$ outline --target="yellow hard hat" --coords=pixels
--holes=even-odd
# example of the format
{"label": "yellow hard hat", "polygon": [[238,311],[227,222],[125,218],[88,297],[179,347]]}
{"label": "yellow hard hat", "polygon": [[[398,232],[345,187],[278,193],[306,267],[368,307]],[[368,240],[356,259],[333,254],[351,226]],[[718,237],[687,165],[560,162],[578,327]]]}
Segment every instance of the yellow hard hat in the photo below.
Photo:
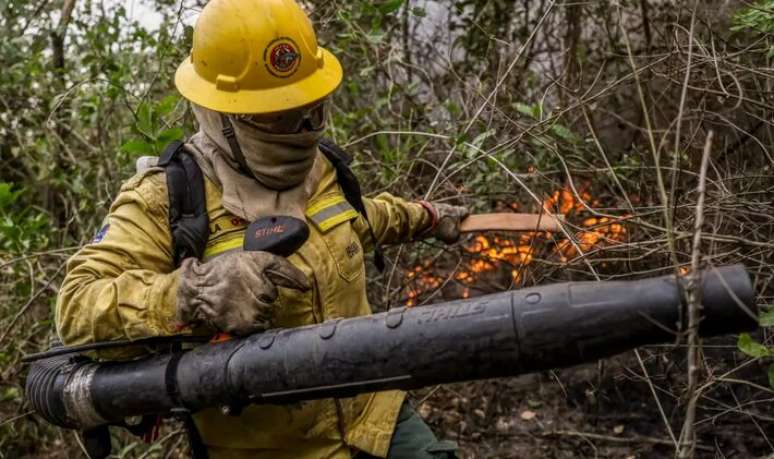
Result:
{"label": "yellow hard hat", "polygon": [[298,108],[328,96],[340,85],[343,74],[341,64],[333,54],[317,45],[317,40],[311,21],[294,0],[212,0],[205,6],[194,27],[192,54],[178,67],[174,83],[182,95],[195,104],[223,113],[244,114],[270,113]]}

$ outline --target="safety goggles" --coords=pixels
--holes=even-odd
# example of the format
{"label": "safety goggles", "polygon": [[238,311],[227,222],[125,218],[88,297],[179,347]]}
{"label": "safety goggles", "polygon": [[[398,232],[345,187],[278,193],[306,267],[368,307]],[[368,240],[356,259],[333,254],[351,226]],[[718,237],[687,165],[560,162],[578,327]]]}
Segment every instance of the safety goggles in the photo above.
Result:
{"label": "safety goggles", "polygon": [[304,129],[311,131],[321,130],[325,125],[326,119],[325,99],[313,104],[297,109],[269,114],[246,114],[234,115],[237,120],[255,127],[265,132],[277,134],[293,134],[301,132]]}

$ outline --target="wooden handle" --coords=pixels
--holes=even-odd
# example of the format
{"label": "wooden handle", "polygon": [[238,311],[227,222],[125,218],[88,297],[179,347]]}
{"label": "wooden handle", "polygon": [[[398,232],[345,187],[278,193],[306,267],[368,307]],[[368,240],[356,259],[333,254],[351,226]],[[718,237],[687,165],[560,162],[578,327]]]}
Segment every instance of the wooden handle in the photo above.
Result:
{"label": "wooden handle", "polygon": [[471,215],[461,222],[460,231],[464,233],[488,231],[547,231],[558,232],[560,229],[560,225],[563,220],[562,216],[550,216],[546,214],[493,213],[491,214],[483,214]]}

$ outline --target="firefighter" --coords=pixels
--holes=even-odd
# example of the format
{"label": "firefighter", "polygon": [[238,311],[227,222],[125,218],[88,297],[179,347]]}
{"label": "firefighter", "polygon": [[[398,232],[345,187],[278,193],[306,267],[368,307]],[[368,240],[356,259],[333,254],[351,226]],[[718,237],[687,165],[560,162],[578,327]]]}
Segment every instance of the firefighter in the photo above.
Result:
{"label": "firefighter", "polygon": [[[366,295],[364,253],[378,246],[432,237],[451,243],[459,237],[459,221],[468,214],[464,207],[404,200],[386,193],[362,200],[364,210],[358,211],[344,192],[336,166],[320,149],[330,97],[342,81],[342,67],[335,56],[318,45],[310,19],[293,0],[212,0],[204,8],[194,30],[192,55],[177,68],[175,86],[190,103],[200,129],[184,145],[203,177],[205,225],[186,227],[184,219],[174,223],[171,183],[162,163],[146,162],[134,177],[124,183],[96,237],[69,260],[56,308],[57,332],[66,345],[177,334],[181,332],[249,334],[272,328],[298,327],[330,319],[371,314]],[[193,415],[202,447],[209,458],[455,458],[455,445],[438,440],[407,402],[402,391],[385,391],[344,399],[328,399],[285,406],[248,406],[238,415],[227,415],[214,408]],[[310,229],[307,241],[290,257],[242,250],[247,225],[258,218],[279,215],[303,219]],[[181,233],[195,242],[197,228],[206,230],[197,256],[179,257]],[[124,352],[108,357],[130,357]]]}

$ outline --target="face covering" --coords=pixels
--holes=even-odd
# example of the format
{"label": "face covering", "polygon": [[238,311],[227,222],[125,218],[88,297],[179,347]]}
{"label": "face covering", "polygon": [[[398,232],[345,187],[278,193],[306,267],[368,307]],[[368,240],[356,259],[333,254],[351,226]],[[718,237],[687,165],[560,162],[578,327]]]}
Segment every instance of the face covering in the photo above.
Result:
{"label": "face covering", "polygon": [[255,127],[230,117],[237,142],[244,157],[244,166],[249,170],[240,172],[241,167],[223,131],[223,126],[220,113],[194,105],[193,111],[200,127],[199,132],[190,139],[189,145],[205,175],[221,189],[224,208],[249,222],[261,217],[275,215],[289,215],[303,220],[306,202],[314,191],[321,177],[323,164],[319,158],[318,147],[323,129],[295,134],[276,134],[264,132]]}
{"label": "face covering", "polygon": [[[232,159],[237,160],[248,175],[252,175],[256,180],[271,189],[282,190],[294,187],[303,181],[308,174],[314,162],[322,131],[314,131],[295,134],[273,134],[261,131],[249,125],[242,125],[230,119],[226,120],[221,114],[221,125],[225,122],[233,128],[237,140],[236,144],[228,144]],[[242,151],[243,158],[235,157]]]}

